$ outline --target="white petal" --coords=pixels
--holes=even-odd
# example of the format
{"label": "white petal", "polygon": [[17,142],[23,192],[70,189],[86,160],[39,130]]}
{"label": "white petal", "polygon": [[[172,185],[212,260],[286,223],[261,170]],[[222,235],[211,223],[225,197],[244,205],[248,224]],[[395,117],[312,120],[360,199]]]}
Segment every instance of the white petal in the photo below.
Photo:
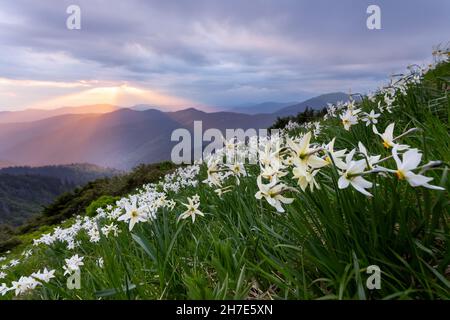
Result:
{"label": "white petal", "polygon": [[361,193],[367,196],[371,197],[373,195],[368,192],[362,187],[358,184],[353,181],[351,183],[354,188]]}
{"label": "white petal", "polygon": [[350,182],[343,176],[341,176],[338,181],[338,185],[339,189],[344,189],[348,187]]}
{"label": "white petal", "polygon": [[352,181],[354,185],[355,184],[365,189],[370,188],[373,186],[373,183],[367,180],[360,176],[359,177],[355,177]]}
{"label": "white petal", "polygon": [[314,155],[310,155],[312,156],[309,156],[307,161],[309,165],[313,168],[320,168],[326,166],[328,163],[326,161],[319,157]]}
{"label": "white petal", "polygon": [[406,176],[405,176],[410,185],[414,187],[421,186],[433,180],[433,178],[428,177],[421,175],[415,174],[412,172],[407,172]]}
{"label": "white petal", "polygon": [[406,152],[403,156],[403,170],[408,171],[409,171],[413,170],[417,168],[421,161],[422,155],[423,154],[419,153],[417,149],[411,149]]}
{"label": "white petal", "polygon": [[292,198],[287,198],[281,195],[280,195],[276,198],[280,201],[285,204],[290,204],[295,200]]}
{"label": "white petal", "polygon": [[393,140],[393,136],[395,123],[390,123],[392,124],[389,124],[385,131],[384,135],[388,138],[390,138],[387,140],[391,141]]}

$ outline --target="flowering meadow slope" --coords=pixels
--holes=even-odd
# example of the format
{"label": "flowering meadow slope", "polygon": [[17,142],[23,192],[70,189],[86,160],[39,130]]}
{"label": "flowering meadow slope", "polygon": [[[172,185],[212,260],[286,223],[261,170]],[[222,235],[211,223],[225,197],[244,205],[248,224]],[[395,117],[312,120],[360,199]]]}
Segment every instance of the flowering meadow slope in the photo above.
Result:
{"label": "flowering meadow slope", "polygon": [[[228,141],[225,147],[201,164],[181,167],[158,183],[146,185],[135,193],[124,197],[115,204],[99,209],[96,217],[78,216],[36,239],[24,252],[14,252],[0,259],[0,298],[7,299],[380,299],[450,299],[450,232],[448,167],[450,162],[449,116],[450,106],[448,96],[450,66],[445,52],[442,61],[425,71],[418,67],[410,67],[407,74],[393,79],[389,85],[372,95],[328,107],[328,112],[324,119],[301,124],[291,122],[281,133],[259,141],[252,137],[247,144],[237,141]],[[366,289],[367,269],[372,264],[381,269],[381,289],[373,290]],[[67,289],[66,281],[75,274],[80,274],[79,289]],[[232,162],[222,161],[228,156]]]}

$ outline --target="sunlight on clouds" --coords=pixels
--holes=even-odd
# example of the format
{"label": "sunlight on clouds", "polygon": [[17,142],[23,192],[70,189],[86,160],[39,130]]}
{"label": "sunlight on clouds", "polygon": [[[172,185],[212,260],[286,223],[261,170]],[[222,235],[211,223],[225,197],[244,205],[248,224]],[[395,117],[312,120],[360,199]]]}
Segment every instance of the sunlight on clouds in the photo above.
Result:
{"label": "sunlight on clouds", "polygon": [[139,104],[147,104],[169,110],[173,110],[193,106],[200,106],[196,102],[167,94],[158,91],[142,88],[126,83],[118,83],[113,81],[83,80],[71,82],[40,81],[32,80],[18,80],[14,79],[0,78],[0,111],[5,110],[29,108],[50,109],[66,106],[74,106],[100,104],[110,104],[119,106],[128,107]]}
{"label": "sunlight on clouds", "polygon": [[134,87],[124,83],[123,85],[107,87],[98,87],[71,94],[63,95],[47,100],[39,102],[32,107],[39,108],[52,108],[56,106],[72,106],[98,104],[109,104],[126,107],[138,104],[148,104],[163,107],[166,109],[173,110],[189,106],[197,105],[194,102],[184,99],[160,93],[155,91]]}

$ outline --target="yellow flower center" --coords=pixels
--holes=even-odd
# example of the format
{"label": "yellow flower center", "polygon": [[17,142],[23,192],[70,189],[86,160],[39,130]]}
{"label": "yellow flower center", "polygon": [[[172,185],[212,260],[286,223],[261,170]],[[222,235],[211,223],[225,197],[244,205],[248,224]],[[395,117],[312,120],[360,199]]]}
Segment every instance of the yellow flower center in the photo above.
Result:
{"label": "yellow flower center", "polygon": [[138,210],[134,210],[131,212],[131,216],[134,218],[137,218],[139,215],[137,211]]}
{"label": "yellow flower center", "polygon": [[396,174],[397,178],[400,180],[404,180],[406,178],[405,173],[401,170],[397,170],[395,174]]}
{"label": "yellow flower center", "polygon": [[391,148],[392,147],[391,143],[386,140],[383,140],[383,146],[387,149]]}

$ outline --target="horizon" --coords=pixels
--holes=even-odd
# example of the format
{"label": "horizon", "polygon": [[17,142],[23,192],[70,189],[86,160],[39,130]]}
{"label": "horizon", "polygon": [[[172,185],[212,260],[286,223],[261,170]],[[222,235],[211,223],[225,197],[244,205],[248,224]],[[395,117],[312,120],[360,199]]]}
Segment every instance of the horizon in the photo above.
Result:
{"label": "horizon", "polygon": [[[77,1],[80,11],[80,30],[70,30],[65,26],[69,15],[65,11],[73,2],[66,0],[55,3],[38,3],[26,0],[0,4],[0,69],[0,110],[53,109],[68,106],[107,104],[122,106],[149,104],[168,111],[191,107],[203,110],[216,107],[228,107],[268,102],[301,101],[328,92],[357,92],[366,93],[384,84],[389,75],[403,71],[410,64],[428,64],[433,47],[448,42],[446,31],[450,29],[450,23],[445,14],[450,8],[448,1],[439,0],[429,3],[411,1],[406,5],[384,1],[378,1],[382,14],[382,30],[369,30],[366,26],[368,1],[344,1],[340,3],[296,1],[254,1],[250,3],[199,0],[191,3],[147,1],[132,0],[126,3],[111,2],[106,9],[100,1]],[[398,46],[399,38],[404,42]]]}
{"label": "horizon", "polygon": [[[241,109],[249,109],[266,104],[280,104],[279,110],[280,109],[306,102],[312,99],[324,96],[336,94],[347,94],[343,92],[329,92],[311,96],[309,96],[302,100],[296,101],[263,101],[224,106],[192,106],[186,105],[173,108],[168,108],[163,106],[159,106],[146,104],[122,105],[118,105],[106,103],[100,103],[81,105],[74,105],[56,106],[52,108],[28,108],[12,110],[0,110],[0,113],[22,112],[33,111],[43,112],[50,111],[54,111],[66,109],[79,109],[89,107],[95,108],[87,112],[81,112],[84,113],[105,113],[114,112],[123,109],[127,109],[135,111],[157,110],[164,112],[173,112],[193,109],[207,113],[222,112],[237,112]],[[96,107],[107,107],[116,108],[109,111],[103,112],[99,112],[99,110],[95,110]],[[279,109],[275,109],[273,111],[275,112]]]}

